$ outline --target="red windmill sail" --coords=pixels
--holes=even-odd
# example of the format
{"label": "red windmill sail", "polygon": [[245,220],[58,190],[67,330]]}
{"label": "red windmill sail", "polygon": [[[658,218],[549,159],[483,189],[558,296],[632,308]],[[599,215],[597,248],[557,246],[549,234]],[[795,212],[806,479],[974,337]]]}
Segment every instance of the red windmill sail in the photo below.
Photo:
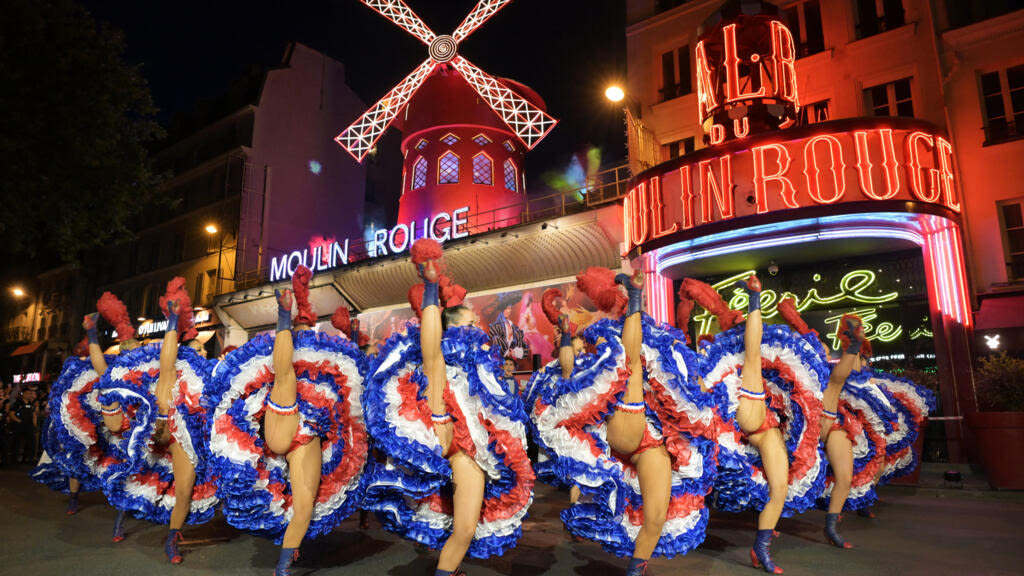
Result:
{"label": "red windmill sail", "polygon": [[500,81],[482,71],[457,53],[458,45],[511,0],[481,0],[451,35],[437,35],[401,0],[361,0],[366,4],[417,38],[428,46],[428,58],[401,82],[351,125],[334,139],[360,163],[396,117],[406,106],[417,90],[438,66],[447,63],[455,69],[530,150],[552,130],[557,121],[513,91]]}

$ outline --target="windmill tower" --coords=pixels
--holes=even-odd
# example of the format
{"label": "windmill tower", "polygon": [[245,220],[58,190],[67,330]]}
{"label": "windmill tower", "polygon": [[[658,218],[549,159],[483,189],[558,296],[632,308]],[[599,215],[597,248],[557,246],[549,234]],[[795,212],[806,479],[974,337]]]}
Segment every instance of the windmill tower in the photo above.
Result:
{"label": "windmill tower", "polygon": [[481,0],[451,35],[435,35],[402,0],[361,0],[428,46],[428,58],[335,139],[360,163],[391,123],[398,120],[404,134],[401,149],[404,158],[402,194],[399,211],[399,223],[420,222],[437,214],[468,207],[469,214],[479,215],[468,220],[474,231],[517,224],[524,192],[522,174],[524,153],[535,146],[557,123],[545,113],[543,100],[532,90],[514,81],[491,77],[457,53],[457,45],[512,0]]}

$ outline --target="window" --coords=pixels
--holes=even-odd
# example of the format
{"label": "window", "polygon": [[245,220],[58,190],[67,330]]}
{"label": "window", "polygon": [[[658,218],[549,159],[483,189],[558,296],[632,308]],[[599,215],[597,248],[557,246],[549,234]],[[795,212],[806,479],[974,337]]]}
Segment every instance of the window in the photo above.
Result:
{"label": "window", "polygon": [[513,145],[510,141],[507,140],[503,142],[503,146],[507,151],[511,153],[515,152],[515,149]]}
{"label": "window", "polygon": [[458,183],[459,179],[459,157],[449,150],[440,158],[438,168],[438,184],[451,184]]}
{"label": "window", "polygon": [[1016,138],[1024,135],[1024,65],[982,74],[980,78],[985,126],[985,143],[988,144]]}
{"label": "window", "polygon": [[481,133],[474,137],[473,141],[480,146],[484,146],[492,142],[486,135]]}
{"label": "window", "polygon": [[689,51],[688,46],[684,46],[674,51],[662,53],[662,80],[661,101],[666,101],[692,92],[691,81]]}
{"label": "window", "polygon": [[204,273],[201,272],[196,275],[195,286],[193,293],[197,298],[201,298],[204,293],[203,291],[204,285]]}
{"label": "window", "polygon": [[814,124],[830,120],[829,103],[829,99],[803,105],[800,110],[799,115],[799,125]]}
{"label": "window", "polygon": [[416,160],[413,170],[412,190],[416,190],[426,186],[427,174],[428,171],[427,160],[421,157]]}
{"label": "window", "polygon": [[695,148],[695,138],[691,136],[669,144],[666,146],[669,159],[673,159],[686,154],[693,152]]}
{"label": "window", "polygon": [[964,26],[1002,15],[1021,8],[1020,0],[961,0],[959,1],[947,1],[946,4],[950,26],[955,28]]}
{"label": "window", "polygon": [[855,17],[857,32],[857,38],[864,38],[903,26],[905,22],[902,0],[857,0],[857,9],[855,13]]}
{"label": "window", "polygon": [[428,142],[424,139],[420,139],[418,143],[416,144],[415,148],[417,151],[421,151],[427,146]]}
{"label": "window", "polygon": [[1000,219],[1003,231],[1003,242],[1008,280],[1024,278],[1024,214],[1021,213],[1024,206],[1024,200],[1017,199],[999,204]]}
{"label": "window", "polygon": [[671,9],[684,4],[689,0],[657,0],[655,9],[657,14]]}
{"label": "window", "polygon": [[866,105],[870,109],[873,116],[890,116],[913,117],[914,113],[911,90],[910,79],[906,78],[890,83],[872,87],[865,90]]}
{"label": "window", "polygon": [[794,35],[794,39],[796,43],[796,57],[800,58],[824,51],[824,41],[820,5],[819,0],[807,0],[784,7],[783,12],[789,27]]}
{"label": "window", "polygon": [[473,184],[493,185],[492,168],[492,159],[482,152],[473,157]]}
{"label": "window", "polygon": [[517,171],[513,161],[506,159],[503,166],[504,174],[504,180],[505,188],[513,192],[517,191]]}
{"label": "window", "polygon": [[216,294],[217,286],[217,269],[211,269],[206,272],[207,292],[202,301],[203,306],[211,303]]}
{"label": "window", "polygon": [[181,262],[185,259],[185,236],[184,232],[177,232],[174,236],[171,257],[171,264],[175,264]]}
{"label": "window", "polygon": [[444,136],[440,141],[449,146],[450,146],[459,141],[459,138],[449,132],[448,134]]}

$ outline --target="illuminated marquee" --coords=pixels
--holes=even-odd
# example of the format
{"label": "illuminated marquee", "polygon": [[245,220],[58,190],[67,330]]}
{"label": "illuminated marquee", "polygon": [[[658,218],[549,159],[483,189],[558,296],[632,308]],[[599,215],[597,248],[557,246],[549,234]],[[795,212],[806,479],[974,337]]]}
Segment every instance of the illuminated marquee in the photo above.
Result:
{"label": "illuminated marquee", "polygon": [[[780,141],[781,135],[765,135],[702,150],[639,175],[625,200],[624,221],[627,252],[658,238],[711,223],[791,209],[856,202],[896,200],[940,205],[955,212],[961,211],[952,169],[952,145],[921,122],[886,119],[885,124],[869,119],[824,123],[786,132],[787,140]],[[847,128],[830,131],[829,126]]]}
{"label": "illuminated marquee", "polygon": [[[811,288],[801,296],[788,291],[780,294],[773,290],[766,289],[762,291],[761,298],[762,319],[768,320],[780,316],[777,307],[779,301],[791,297],[796,303],[796,309],[801,312],[812,308],[856,306],[854,310],[843,312],[860,315],[867,339],[872,341],[891,342],[901,337],[905,332],[904,327],[887,321],[877,322],[879,305],[896,302],[901,296],[897,291],[881,293],[876,285],[877,274],[867,269],[849,271],[839,281],[835,291],[828,294],[821,294],[817,288]],[[747,308],[747,293],[735,287],[737,281],[748,277],[756,271],[746,270],[726,278],[712,285],[713,289],[722,293],[731,309],[743,310]],[[840,346],[836,333],[843,314],[836,314],[825,319],[826,331],[822,338],[830,338],[829,346],[834,350]],[[691,319],[697,324],[697,334],[710,333],[714,316],[706,310],[702,310]],[[914,339],[934,336],[925,325],[912,330],[909,338]],[[814,275],[815,282],[820,281],[820,275]],[[928,322],[928,318],[924,318],[922,322]]]}
{"label": "illuminated marquee", "polygon": [[[402,253],[410,247],[414,240],[426,235],[442,243],[450,239],[464,238],[469,235],[467,228],[469,207],[465,206],[450,212],[442,212],[424,219],[420,222],[414,221],[407,224],[401,223],[390,229],[369,229],[366,241],[366,257],[371,258]],[[270,281],[274,282],[291,277],[300,264],[314,272],[336,268],[357,260],[355,254],[350,251],[350,238],[340,242],[332,238],[315,237],[310,243],[309,247],[272,259],[270,273]]]}

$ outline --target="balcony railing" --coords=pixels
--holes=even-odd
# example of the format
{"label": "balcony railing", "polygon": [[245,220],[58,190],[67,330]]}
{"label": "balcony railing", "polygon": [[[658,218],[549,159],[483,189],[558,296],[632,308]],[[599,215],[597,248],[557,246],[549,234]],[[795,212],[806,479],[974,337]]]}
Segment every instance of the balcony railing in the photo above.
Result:
{"label": "balcony railing", "polygon": [[[628,183],[631,176],[628,165],[622,165],[596,173],[589,177],[586,185],[578,189],[539,196],[526,196],[523,202],[486,211],[468,214],[466,232],[473,235],[511,226],[555,218],[594,209],[617,201],[628,193]],[[247,289],[267,283],[269,276],[268,266],[259,269],[239,273],[234,280],[234,290]],[[355,239],[349,242],[349,255],[351,263],[369,259],[367,243],[364,239]]]}

